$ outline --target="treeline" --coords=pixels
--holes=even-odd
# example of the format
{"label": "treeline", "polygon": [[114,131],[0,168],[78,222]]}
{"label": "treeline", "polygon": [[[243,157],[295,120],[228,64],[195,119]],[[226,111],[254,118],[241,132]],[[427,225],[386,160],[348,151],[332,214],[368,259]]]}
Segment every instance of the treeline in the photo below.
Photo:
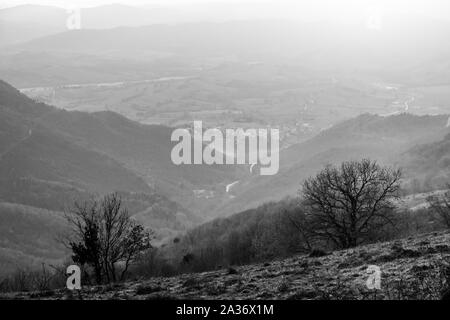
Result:
{"label": "treeline", "polygon": [[[287,199],[280,202],[266,204],[256,209],[249,210],[224,219],[217,219],[188,231],[185,235],[176,238],[170,243],[155,249],[148,253],[144,260],[139,262],[135,270],[137,273],[146,272],[153,275],[167,275],[186,272],[197,272],[225,267],[232,265],[241,265],[256,261],[263,261],[307,252],[302,241],[301,236],[289,220],[286,215],[294,214],[297,206],[297,199]],[[147,267],[148,263],[152,267]]]}
{"label": "treeline", "polygon": [[[176,238],[170,243],[146,252],[132,269],[135,276],[169,276],[189,272],[199,272],[234,266],[286,258],[298,254],[318,254],[336,249],[333,245],[325,242],[310,249],[299,231],[292,222],[298,209],[298,199],[287,198],[279,202],[266,204],[254,209],[246,211],[225,219],[218,219],[189,231],[185,235]],[[398,224],[394,227],[390,227],[379,233],[373,242],[392,240],[445,229],[447,225],[439,218],[434,210],[428,208],[413,211],[407,210],[401,210],[397,212]]]}

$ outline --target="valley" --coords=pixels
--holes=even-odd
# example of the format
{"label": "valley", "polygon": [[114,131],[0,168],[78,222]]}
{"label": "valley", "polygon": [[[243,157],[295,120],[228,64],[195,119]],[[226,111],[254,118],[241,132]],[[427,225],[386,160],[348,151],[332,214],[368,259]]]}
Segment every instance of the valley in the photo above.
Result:
{"label": "valley", "polygon": [[[409,114],[386,115],[382,116],[366,114],[344,121],[328,117],[327,127],[323,128],[316,121],[317,129],[287,142],[284,137],[280,155],[280,173],[272,177],[261,177],[253,166],[174,166],[170,160],[170,153],[173,146],[169,139],[174,127],[135,122],[112,111],[81,111],[50,107],[32,100],[4,83],[0,93],[3,103],[2,112],[4,149],[0,150],[3,171],[0,189],[2,203],[16,203],[48,210],[61,211],[76,199],[85,199],[91,193],[102,194],[113,191],[123,191],[124,200],[134,207],[134,196],[142,193],[144,197],[151,197],[132,210],[133,217],[145,225],[156,229],[158,236],[157,243],[162,244],[193,227],[217,217],[224,217],[258,206],[267,201],[277,201],[296,194],[302,180],[313,174],[327,164],[364,157],[370,157],[383,163],[398,165],[406,169],[404,186],[419,186],[417,191],[426,191],[442,188],[448,180],[447,158],[449,149],[439,146],[446,143],[444,137],[449,134],[448,115],[425,116]],[[439,165],[429,165],[427,170],[419,156],[433,156]],[[191,79],[171,79],[161,82],[170,86],[179,81],[195,81]],[[23,154],[21,161],[11,161],[18,154]],[[205,123],[212,123],[210,114],[206,113]],[[14,130],[6,129],[14,123],[20,124]],[[285,133],[290,128],[285,125],[279,129]],[[95,90],[105,90],[105,86],[94,86]],[[88,90],[84,86],[67,90]],[[77,163],[70,160],[79,152]],[[19,260],[7,258],[8,263]],[[415,102],[410,102],[408,107],[413,108]],[[128,86],[120,84],[117,90]],[[231,125],[222,119],[222,125]],[[79,175],[84,171],[93,173]],[[7,134],[16,131],[12,137]]]}
{"label": "valley", "polygon": [[[288,198],[297,197],[302,182],[328,165],[366,158],[403,170],[400,207],[406,211],[417,212],[427,209],[427,196],[444,193],[450,180],[450,129],[449,24],[442,21],[431,24],[415,19],[406,32],[393,17],[386,17],[386,28],[375,32],[358,23],[281,21],[277,19],[181,22],[176,24],[156,24],[159,15],[113,4],[105,7],[86,9],[85,28],[69,31],[60,27],[65,13],[56,8],[26,6],[0,12],[0,268],[10,273],[19,266],[39,267],[42,262],[61,265],[70,254],[54,237],[67,229],[63,216],[72,204],[114,192],[119,194],[133,219],[156,233],[153,244],[164,251],[176,267],[195,245],[189,242],[189,232],[206,232],[205,245],[197,248],[201,254],[215,243],[231,239],[231,248],[243,238],[253,245],[275,243],[256,222],[262,217],[278,214]],[[317,271],[326,278],[325,269],[344,270],[345,279],[362,280],[367,259],[354,266],[349,261],[368,250],[390,271],[389,278],[404,274],[389,262],[409,257],[395,256],[388,243],[351,251],[332,253],[318,260],[304,256],[240,268],[237,275],[227,275],[225,270],[198,275],[156,279],[152,282],[124,284],[114,294],[99,286],[88,298],[127,298],[170,297],[176,295],[187,298],[318,298],[318,293],[311,288],[302,291],[303,282],[328,288],[329,281],[311,280]],[[280,169],[275,176],[260,176],[261,166],[250,163],[239,165],[175,165],[171,160],[171,133],[178,128],[192,129],[194,121],[202,121],[204,129],[278,129],[280,133]],[[436,257],[435,252],[448,238],[448,234],[432,234],[430,252],[414,239],[402,240],[402,245],[419,252],[413,263]],[[236,233],[252,218],[252,238]],[[175,241],[187,237],[188,241],[177,246]],[[197,287],[197,281],[205,281],[208,285]],[[57,292],[54,297],[63,298],[65,293]],[[33,15],[42,16],[43,25]],[[227,232],[219,233],[218,224]],[[103,20],[104,12],[112,16]],[[352,292],[356,298],[363,294]]]}
{"label": "valley", "polygon": [[[446,107],[437,107],[433,104],[417,105],[410,88],[393,92],[389,89],[375,89],[375,86],[366,93],[356,91],[346,95],[344,88],[332,88],[325,85],[320,92],[303,84],[298,88],[280,91],[266,92],[262,98],[258,92],[258,98],[245,89],[225,87],[209,88],[204,85],[207,81],[217,82],[221,79],[209,80],[199,75],[195,77],[172,77],[132,82],[104,83],[41,88],[29,88],[20,90],[33,99],[47,103],[66,110],[76,110],[89,112],[114,111],[130,119],[144,124],[159,125],[174,127],[191,127],[194,121],[203,121],[206,128],[216,128],[223,131],[228,128],[274,128],[280,130],[280,148],[285,149],[292,145],[303,142],[339,122],[359,114],[368,113],[380,114],[386,117],[397,115],[407,112],[418,115],[447,113]],[[357,95],[370,95],[360,104],[352,106],[349,102],[358,100]],[[222,97],[216,96],[215,92],[230,91],[226,103]],[[274,107],[284,104],[283,113],[278,112]],[[422,104],[427,99],[421,94]]]}

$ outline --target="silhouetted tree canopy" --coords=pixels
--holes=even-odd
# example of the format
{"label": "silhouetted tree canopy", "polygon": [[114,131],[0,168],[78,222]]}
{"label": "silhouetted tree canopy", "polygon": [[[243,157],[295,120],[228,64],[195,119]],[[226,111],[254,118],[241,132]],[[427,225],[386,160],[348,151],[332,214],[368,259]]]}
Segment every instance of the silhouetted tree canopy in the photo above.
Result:
{"label": "silhouetted tree canopy", "polygon": [[308,179],[304,182],[302,190],[303,205],[306,211],[305,224],[313,237],[330,241],[339,248],[355,247],[363,242],[375,232],[388,224],[394,224],[394,217],[393,212],[395,208],[392,200],[398,196],[400,185],[401,171],[386,167],[382,167],[373,161],[365,159],[359,162],[355,161],[345,162],[338,167],[329,165],[315,176]]}

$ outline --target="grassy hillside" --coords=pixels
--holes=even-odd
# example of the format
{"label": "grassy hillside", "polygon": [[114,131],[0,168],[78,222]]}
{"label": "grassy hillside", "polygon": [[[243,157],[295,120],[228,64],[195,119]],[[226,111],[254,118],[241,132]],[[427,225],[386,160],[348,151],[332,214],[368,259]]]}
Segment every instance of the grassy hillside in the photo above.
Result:
{"label": "grassy hillside", "polygon": [[[424,234],[411,238],[359,247],[354,249],[332,252],[320,257],[298,256],[283,260],[195,274],[185,274],[180,276],[167,278],[156,278],[108,286],[84,287],[80,294],[83,299],[215,299],[221,300],[232,299],[293,299],[297,300],[328,299],[336,300],[349,299],[367,300],[374,299],[406,300],[411,299],[439,299],[448,287],[445,281],[445,271],[449,266],[450,259],[449,232]],[[80,298],[65,290],[56,290],[43,292],[4,294],[0,297],[11,299],[76,299]],[[369,274],[367,270],[369,265],[377,265],[381,271],[381,290],[369,290],[366,285]]]}

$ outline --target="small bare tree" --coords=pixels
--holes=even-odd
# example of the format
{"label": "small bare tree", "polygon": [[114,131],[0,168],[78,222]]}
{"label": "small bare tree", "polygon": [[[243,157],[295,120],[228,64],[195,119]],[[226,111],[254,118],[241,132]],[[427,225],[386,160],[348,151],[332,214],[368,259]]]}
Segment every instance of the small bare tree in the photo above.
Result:
{"label": "small bare tree", "polygon": [[126,209],[122,207],[122,201],[116,193],[105,196],[101,202],[93,201],[81,205],[76,203],[70,213],[66,215],[67,219],[73,230],[72,237],[69,243],[69,247],[72,251],[72,257],[73,261],[82,265],[90,265],[93,269],[97,283],[109,282],[118,280],[117,267],[119,265],[123,268],[118,279],[123,280],[131,263],[144,251],[151,248],[152,232],[147,231],[141,226],[130,218]]}
{"label": "small bare tree", "polygon": [[95,201],[81,203],[75,202],[74,206],[66,216],[68,222],[72,229],[67,246],[72,250],[72,260],[82,266],[87,265],[93,268],[96,283],[102,283],[103,275],[102,245],[99,237],[101,220],[99,212],[98,203]]}
{"label": "small bare tree", "polygon": [[401,177],[401,171],[379,166],[376,162],[365,159],[359,162],[355,161],[345,162],[338,167],[328,166],[315,176],[308,179],[304,182],[302,191],[304,207],[307,211],[306,217],[308,226],[314,236],[331,242],[339,248],[347,248],[356,246],[367,240],[373,233],[389,224],[394,224],[394,217],[393,212],[395,208],[392,199],[398,197],[400,186],[399,181]]}
{"label": "small bare tree", "polygon": [[[447,227],[445,228],[450,228],[450,191],[445,192],[445,193],[441,195],[437,195],[429,197],[427,200],[430,207],[438,216],[439,220]],[[450,190],[450,184],[446,186]]]}

